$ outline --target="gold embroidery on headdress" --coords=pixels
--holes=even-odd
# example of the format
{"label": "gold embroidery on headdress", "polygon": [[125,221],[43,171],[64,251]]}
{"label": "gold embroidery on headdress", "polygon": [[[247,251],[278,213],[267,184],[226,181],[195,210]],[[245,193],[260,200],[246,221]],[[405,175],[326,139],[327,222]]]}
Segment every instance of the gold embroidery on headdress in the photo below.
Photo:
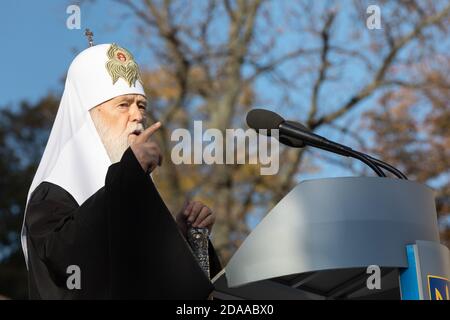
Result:
{"label": "gold embroidery on headdress", "polygon": [[113,86],[119,78],[123,78],[129,85],[131,88],[131,85],[135,86],[135,82],[138,81],[142,83],[142,81],[139,74],[139,70],[138,66],[134,60],[132,54],[128,51],[126,49],[122,48],[115,44],[112,44],[108,50],[107,55],[109,59],[106,64],[106,68],[113,81]]}

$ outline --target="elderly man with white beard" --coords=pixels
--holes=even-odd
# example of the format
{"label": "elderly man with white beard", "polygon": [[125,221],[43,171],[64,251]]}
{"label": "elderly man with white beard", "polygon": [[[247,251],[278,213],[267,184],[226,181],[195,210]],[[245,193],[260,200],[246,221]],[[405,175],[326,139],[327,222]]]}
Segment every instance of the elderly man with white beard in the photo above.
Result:
{"label": "elderly man with white beard", "polygon": [[[195,258],[186,239],[188,226],[211,229],[216,216],[207,206],[197,201],[188,201],[174,219],[163,202],[150,175],[162,162],[161,151],[152,136],[162,125],[158,122],[145,129],[147,101],[136,64],[130,52],[115,44],[105,44],[91,47],[80,53],[70,66],[61,103],[42,158],[29,191],[22,234],[22,244],[29,273],[29,290],[31,299],[206,299],[214,288]],[[211,277],[222,268],[213,248],[209,242],[209,261]]]}

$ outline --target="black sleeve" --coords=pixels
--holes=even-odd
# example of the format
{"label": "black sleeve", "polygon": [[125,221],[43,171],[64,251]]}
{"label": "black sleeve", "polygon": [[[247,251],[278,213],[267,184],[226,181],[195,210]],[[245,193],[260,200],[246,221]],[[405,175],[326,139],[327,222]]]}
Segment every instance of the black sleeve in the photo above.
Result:
{"label": "black sleeve", "polygon": [[[111,194],[121,194],[121,202],[128,202],[131,192],[124,194],[122,190],[131,190],[137,186],[138,179],[145,179],[145,174],[141,167],[134,165],[133,158],[137,162],[132,151],[128,149],[119,163],[111,165],[108,169],[104,186],[79,206],[71,195],[59,186],[46,182],[42,183],[33,193],[27,207],[26,225],[28,234],[29,254],[29,263],[36,276],[42,278],[46,276],[42,273],[48,272],[52,281],[58,287],[64,288],[68,277],[67,268],[72,265],[80,266],[82,276],[82,292],[88,292],[84,296],[88,297],[100,295],[104,297],[111,294],[112,281],[110,272],[111,254],[112,247],[110,243],[111,239],[111,214],[117,214],[118,210],[112,210],[108,203]],[[45,263],[46,270],[40,270],[40,263]],[[36,279],[38,283],[43,281]],[[116,192],[117,187],[121,190]]]}
{"label": "black sleeve", "polygon": [[[119,210],[120,214],[110,215],[111,235],[111,243],[116,250],[112,251],[112,277],[118,279],[120,274],[131,273],[124,284],[119,281],[114,289],[120,292],[122,288],[132,286],[135,292],[141,292],[140,296],[155,298],[162,298],[166,297],[175,298],[205,299],[212,290],[212,285],[203,272],[193,255],[186,240],[179,230],[176,223],[161,198],[150,177],[144,173],[137,160],[132,153],[125,156],[121,163],[134,168],[140,174],[132,175],[126,174],[124,170],[118,170],[118,174],[111,177],[116,181],[107,181],[106,190],[111,200],[108,204]],[[120,194],[129,194],[127,202],[121,201]],[[124,229],[128,236],[124,239],[118,236]],[[123,262],[139,260],[139,264],[133,265]],[[132,191],[126,189],[131,187]],[[118,257],[113,255],[119,253]]]}
{"label": "black sleeve", "polygon": [[64,287],[67,276],[66,270],[69,265],[78,265],[82,273],[82,291],[88,292],[87,296],[92,297],[97,293],[110,298],[182,298],[201,299],[206,298],[212,288],[191,253],[185,240],[156,189],[151,179],[142,168],[129,147],[119,163],[111,165],[106,176],[105,185],[79,207],[71,201],[52,190],[43,190],[33,195],[29,202],[26,224],[32,248],[36,253],[29,256],[36,256],[45,263],[53,281],[59,286]]}

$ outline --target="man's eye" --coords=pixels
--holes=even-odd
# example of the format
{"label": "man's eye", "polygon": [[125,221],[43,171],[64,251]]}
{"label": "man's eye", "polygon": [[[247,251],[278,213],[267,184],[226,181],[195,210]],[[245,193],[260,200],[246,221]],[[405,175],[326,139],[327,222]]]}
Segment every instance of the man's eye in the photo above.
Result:
{"label": "man's eye", "polygon": [[146,105],[141,104],[140,106],[139,104],[139,108],[144,109],[146,109]]}
{"label": "man's eye", "polygon": [[120,106],[118,107],[128,107],[128,103],[122,103],[118,105]]}

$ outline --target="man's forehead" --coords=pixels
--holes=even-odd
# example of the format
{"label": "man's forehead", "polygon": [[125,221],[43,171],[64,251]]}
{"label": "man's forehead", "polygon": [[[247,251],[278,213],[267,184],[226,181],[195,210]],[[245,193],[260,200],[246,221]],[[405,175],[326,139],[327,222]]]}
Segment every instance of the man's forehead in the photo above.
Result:
{"label": "man's forehead", "polygon": [[140,101],[144,101],[146,102],[147,100],[145,96],[137,94],[128,94],[126,95],[122,95],[114,98],[111,100],[130,100],[134,101],[135,99]]}

